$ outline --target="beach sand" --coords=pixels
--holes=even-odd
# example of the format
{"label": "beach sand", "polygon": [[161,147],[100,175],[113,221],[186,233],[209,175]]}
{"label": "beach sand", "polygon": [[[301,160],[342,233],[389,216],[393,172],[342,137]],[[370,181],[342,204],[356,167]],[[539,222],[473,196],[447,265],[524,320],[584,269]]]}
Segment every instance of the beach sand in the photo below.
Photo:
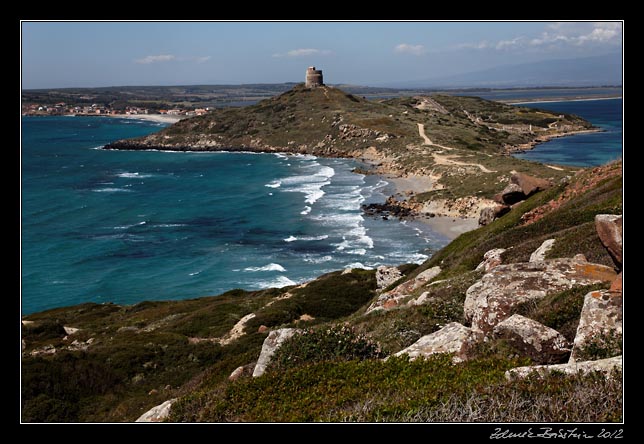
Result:
{"label": "beach sand", "polygon": [[158,114],[143,114],[131,115],[119,114],[117,115],[110,115],[109,117],[129,119],[143,120],[171,124],[183,119],[187,116],[166,115]]}
{"label": "beach sand", "polygon": [[[458,218],[446,216],[436,216],[432,217],[426,216],[418,216],[413,219],[427,225],[433,231],[443,235],[452,240],[461,234],[479,228],[478,218]],[[430,176],[410,175],[406,177],[395,177],[386,175],[382,177],[394,186],[395,193],[402,196],[407,196],[412,192],[416,194],[432,190],[436,184]]]}

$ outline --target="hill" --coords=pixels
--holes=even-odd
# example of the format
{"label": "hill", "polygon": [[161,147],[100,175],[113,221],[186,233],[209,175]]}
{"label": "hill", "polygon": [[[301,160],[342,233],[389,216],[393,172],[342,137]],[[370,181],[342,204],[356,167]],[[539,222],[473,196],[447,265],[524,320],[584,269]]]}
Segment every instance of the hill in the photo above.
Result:
{"label": "hill", "polygon": [[571,169],[554,169],[540,164],[519,160],[507,155],[511,151],[529,149],[537,143],[555,137],[593,129],[591,124],[577,116],[557,114],[544,110],[502,104],[477,98],[442,95],[410,97],[373,101],[327,86],[311,89],[298,85],[288,91],[248,107],[219,109],[206,115],[183,120],[159,132],[142,138],[118,141],[107,145],[105,149],[152,149],[161,150],[282,152],[361,159],[372,166],[370,172],[401,177],[420,175],[429,178],[434,185],[422,191],[447,190],[443,197],[452,199],[468,196],[488,199],[504,188],[503,179],[513,171],[522,172],[556,181],[567,174]]}

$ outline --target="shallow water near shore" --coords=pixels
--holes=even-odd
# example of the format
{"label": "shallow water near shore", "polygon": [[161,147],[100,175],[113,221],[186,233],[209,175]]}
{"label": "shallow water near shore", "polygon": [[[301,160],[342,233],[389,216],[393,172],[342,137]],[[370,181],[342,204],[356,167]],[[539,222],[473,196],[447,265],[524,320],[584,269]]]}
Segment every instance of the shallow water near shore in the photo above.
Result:
{"label": "shallow water near shore", "polygon": [[24,314],[84,302],[110,302],[131,304],[146,300],[184,299],[218,294],[236,287],[251,290],[304,282],[324,273],[348,267],[364,267],[422,261],[447,243],[449,239],[420,223],[366,217],[361,213],[360,204],[382,201],[395,190],[378,176],[365,176],[350,172],[358,163],[349,160],[264,154],[107,151],[99,148],[109,141],[156,132],[163,125],[144,121],[91,117],[24,117],[22,125],[22,309]]}

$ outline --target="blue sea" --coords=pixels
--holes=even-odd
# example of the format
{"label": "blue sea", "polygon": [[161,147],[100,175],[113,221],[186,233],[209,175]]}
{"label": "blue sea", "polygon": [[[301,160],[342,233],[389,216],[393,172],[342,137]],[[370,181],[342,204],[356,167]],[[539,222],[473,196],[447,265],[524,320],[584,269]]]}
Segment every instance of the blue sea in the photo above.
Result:
{"label": "blue sea", "polygon": [[360,209],[362,203],[381,202],[394,191],[390,185],[378,177],[352,173],[356,161],[270,154],[141,152],[100,150],[104,144],[118,139],[139,136],[158,131],[162,126],[151,122],[101,117],[22,117],[22,288],[22,308],[23,314],[90,301],[130,304],[146,300],[184,299],[218,294],[237,287],[250,290],[289,285],[309,280],[325,272],[352,267],[373,268],[383,264],[397,264],[422,261],[449,241],[420,223],[364,217]]}
{"label": "blue sea", "polygon": [[521,106],[544,109],[552,111],[579,115],[589,121],[603,132],[581,134],[554,139],[538,145],[532,150],[522,153],[516,154],[515,157],[538,162],[585,167],[600,165],[619,158],[623,157],[623,132],[622,128],[623,116],[623,99],[590,100],[555,102],[526,103]]}

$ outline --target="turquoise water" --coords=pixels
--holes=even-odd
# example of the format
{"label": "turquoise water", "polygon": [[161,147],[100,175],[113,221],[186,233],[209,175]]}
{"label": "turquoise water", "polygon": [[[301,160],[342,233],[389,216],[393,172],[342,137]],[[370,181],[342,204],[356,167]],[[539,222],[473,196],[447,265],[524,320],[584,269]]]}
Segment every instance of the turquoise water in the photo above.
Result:
{"label": "turquoise water", "polygon": [[300,283],[332,270],[422,261],[449,241],[420,224],[363,217],[360,204],[382,201],[393,189],[378,177],[350,173],[357,163],[346,160],[265,154],[108,151],[97,149],[109,141],[151,133],[160,129],[160,124],[141,121],[95,117],[24,117],[22,123],[22,313],[87,302],[135,303],[144,300],[184,299],[217,294],[235,288],[256,289]]}
{"label": "turquoise water", "polygon": [[600,165],[619,158],[623,156],[622,128],[623,116],[622,112],[623,106],[623,99],[599,100],[537,103],[526,104],[521,106],[545,109],[557,112],[576,114],[584,118],[603,130],[603,132],[582,134],[553,139],[545,143],[538,145],[533,149],[524,153],[518,153],[516,157],[528,160],[546,163],[553,163],[563,165],[588,167]]}

